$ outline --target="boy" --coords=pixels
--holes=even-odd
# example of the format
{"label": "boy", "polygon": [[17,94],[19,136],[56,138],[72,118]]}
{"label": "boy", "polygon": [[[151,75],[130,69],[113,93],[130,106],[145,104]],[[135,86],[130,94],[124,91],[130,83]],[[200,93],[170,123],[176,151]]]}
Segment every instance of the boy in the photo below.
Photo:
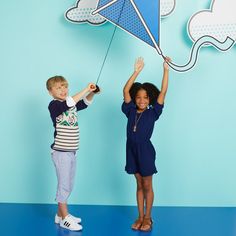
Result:
{"label": "boy", "polygon": [[78,223],[81,223],[81,219],[73,216],[68,213],[67,200],[71,192],[72,192],[75,174],[76,164],[76,151],[79,145],[79,129],[77,119],[77,111],[87,108],[87,107],[91,102],[95,93],[96,85],[92,83],[88,84],[88,86],[78,93],[71,97],[68,94],[68,83],[64,77],[60,76],[55,76],[48,79],[46,85],[50,95],[54,98],[50,103],[48,107],[55,130],[54,135],[54,142],[51,146],[52,150],[52,159],[55,165],[58,183],[56,196],[56,200],[58,203],[58,211],[55,217],[55,223],[60,224],[61,227],[74,231],[82,230],[82,226]]}

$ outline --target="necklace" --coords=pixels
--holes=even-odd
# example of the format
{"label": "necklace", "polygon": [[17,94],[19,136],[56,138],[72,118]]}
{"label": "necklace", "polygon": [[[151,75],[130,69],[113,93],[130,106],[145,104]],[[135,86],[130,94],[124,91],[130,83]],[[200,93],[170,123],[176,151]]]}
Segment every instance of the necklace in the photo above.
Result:
{"label": "necklace", "polygon": [[136,132],[137,128],[137,125],[143,113],[143,111],[139,116],[139,118],[137,114],[139,113],[136,113],[135,119],[135,123],[133,128],[133,132]]}

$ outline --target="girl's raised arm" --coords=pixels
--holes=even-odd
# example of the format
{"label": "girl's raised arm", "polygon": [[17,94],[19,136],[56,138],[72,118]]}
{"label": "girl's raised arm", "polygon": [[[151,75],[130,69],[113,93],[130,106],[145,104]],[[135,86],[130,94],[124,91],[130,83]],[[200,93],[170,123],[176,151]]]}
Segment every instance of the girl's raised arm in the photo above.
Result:
{"label": "girl's raised arm", "polygon": [[169,71],[169,67],[167,63],[165,63],[170,61],[172,60],[168,57],[166,57],[164,62],[163,65],[163,70],[164,68],[163,75],[162,84],[160,93],[157,99],[157,102],[162,105],[163,104],[164,104],[165,97],[167,92],[168,87]]}
{"label": "girl's raised arm", "polygon": [[143,58],[139,57],[140,58],[136,59],[134,67],[134,71],[130,78],[129,79],[126,83],[123,89],[123,94],[125,103],[129,103],[131,101],[131,97],[129,92],[135,80],[139,74],[142,70],[144,66],[144,62]]}

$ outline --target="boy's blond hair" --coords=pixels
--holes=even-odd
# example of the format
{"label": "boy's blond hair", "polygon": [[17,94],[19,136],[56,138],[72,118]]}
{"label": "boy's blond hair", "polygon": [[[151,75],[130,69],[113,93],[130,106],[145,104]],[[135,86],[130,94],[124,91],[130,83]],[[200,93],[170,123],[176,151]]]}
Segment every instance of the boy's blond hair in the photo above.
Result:
{"label": "boy's blond hair", "polygon": [[50,91],[55,84],[57,83],[61,83],[66,86],[68,86],[68,83],[66,79],[62,76],[52,76],[54,77],[49,78],[46,83],[47,90]]}

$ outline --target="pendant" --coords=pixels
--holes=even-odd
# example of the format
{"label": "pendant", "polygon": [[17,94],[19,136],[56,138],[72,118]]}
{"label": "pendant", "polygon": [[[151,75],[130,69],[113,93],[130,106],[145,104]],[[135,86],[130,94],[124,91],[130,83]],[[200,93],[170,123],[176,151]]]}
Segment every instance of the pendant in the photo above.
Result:
{"label": "pendant", "polygon": [[133,130],[133,132],[136,132],[136,125],[134,125]]}

